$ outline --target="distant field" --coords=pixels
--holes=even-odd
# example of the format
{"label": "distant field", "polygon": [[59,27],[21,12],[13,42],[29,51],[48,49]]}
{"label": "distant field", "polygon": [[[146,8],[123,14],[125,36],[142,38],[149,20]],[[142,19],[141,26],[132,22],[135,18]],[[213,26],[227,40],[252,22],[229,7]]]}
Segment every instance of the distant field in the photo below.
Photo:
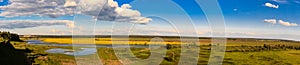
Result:
{"label": "distant field", "polygon": [[[43,38],[33,39],[36,40],[40,40],[44,42],[52,43],[63,44],[97,44],[113,44],[111,43],[118,44],[150,44],[150,40],[153,38],[138,38],[134,37],[134,38],[100,38],[73,38],[75,39],[69,38]],[[255,40],[251,39],[251,40],[244,39],[240,39],[236,38],[238,39],[227,39],[227,46],[238,46],[245,45],[254,46],[266,44],[282,44],[289,45],[300,44],[300,42],[293,41],[279,40]],[[177,44],[188,43],[192,43],[190,42],[181,42],[180,38],[162,38],[166,44]],[[198,43],[200,43],[200,45],[207,45],[211,43],[211,39],[198,39]],[[195,40],[197,38],[185,38],[188,39]],[[197,43],[194,41],[193,41],[193,43]],[[184,37],[183,39],[185,39]],[[73,40],[75,41],[72,41]]]}
{"label": "distant field", "polygon": [[[127,39],[121,38],[112,38],[114,39],[108,38],[94,38],[96,39],[92,38],[73,38],[75,39],[69,38],[40,38],[37,40],[40,40],[44,42],[52,43],[65,44],[73,44],[71,43],[75,44],[113,44],[111,43],[118,44],[128,44],[126,43],[131,44],[150,44],[150,42],[151,38],[131,38]],[[180,39],[176,38],[172,39],[164,39],[165,42],[163,43],[170,44],[181,44]],[[203,42],[199,42],[204,44],[205,42],[206,44],[209,43],[209,40],[203,40]],[[74,43],[73,42],[72,40],[74,40]],[[184,43],[186,42],[181,42]],[[113,43],[112,41],[113,39]]]}

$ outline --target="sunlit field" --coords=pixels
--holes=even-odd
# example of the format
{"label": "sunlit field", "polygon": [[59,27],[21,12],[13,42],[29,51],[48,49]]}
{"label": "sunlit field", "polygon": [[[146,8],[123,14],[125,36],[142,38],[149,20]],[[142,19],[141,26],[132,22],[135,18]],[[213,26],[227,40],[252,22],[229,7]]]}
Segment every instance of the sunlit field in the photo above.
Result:
{"label": "sunlit field", "polygon": [[[227,42],[225,55],[223,63],[225,65],[268,65],[296,65],[300,64],[296,59],[300,58],[300,46],[299,42],[282,40],[266,40],[268,39],[250,40],[244,39],[228,39]],[[55,53],[48,53],[44,51],[48,49],[54,48],[73,49],[71,46],[66,46],[62,47],[58,46],[48,46],[34,45],[22,43],[15,43],[15,47],[19,48],[22,47],[27,47],[34,50],[33,54],[48,54],[45,56],[37,56],[37,58],[34,58],[36,64],[47,65],[57,64],[60,65],[75,65],[76,63],[74,56],[70,55],[61,54]],[[163,38],[165,44],[171,44],[167,45],[168,49],[164,59],[160,64],[163,65],[175,65],[179,63],[181,49],[180,44],[181,43],[179,38]],[[100,61],[105,65],[122,65],[121,61],[115,55],[113,48],[97,48],[97,52],[101,60]],[[198,61],[198,65],[207,65],[210,55],[211,39],[198,39],[200,46],[200,51]],[[95,41],[96,44],[112,44],[112,39],[110,38],[79,38],[74,40],[80,40],[78,44],[94,44],[90,42]],[[72,38],[40,38],[36,39],[30,39],[33,40],[41,40],[41,41],[53,44],[72,44]],[[131,48],[135,56],[141,59],[147,59],[151,54],[149,48]],[[151,45],[150,42],[150,38],[129,38],[129,44],[134,45],[142,45],[147,46]],[[117,44],[125,44],[127,39],[121,38],[113,38],[113,40],[117,42]],[[25,40],[31,40],[27,39],[21,38]],[[188,43],[187,41],[182,43]],[[89,56],[88,54],[83,56]]]}
{"label": "sunlit field", "polygon": [[[73,38],[75,39],[71,38],[40,38],[37,40],[40,40],[44,42],[52,43],[63,44],[113,44],[111,43],[118,44],[149,44],[151,39],[152,38],[128,38],[130,39],[122,38]],[[165,44],[180,44],[185,42],[180,42],[180,39],[179,38],[175,38],[171,39],[165,38],[164,41]],[[209,40],[203,40],[203,42],[198,42],[204,44],[210,43],[209,42]],[[113,43],[112,41],[113,39]]]}

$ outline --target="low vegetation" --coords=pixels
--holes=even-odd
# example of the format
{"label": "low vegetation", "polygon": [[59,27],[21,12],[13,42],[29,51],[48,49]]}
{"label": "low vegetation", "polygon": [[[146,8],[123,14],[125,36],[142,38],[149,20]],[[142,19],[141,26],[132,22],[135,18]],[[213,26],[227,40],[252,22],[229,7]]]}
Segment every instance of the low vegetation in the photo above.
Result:
{"label": "low vegetation", "polygon": [[[226,50],[223,63],[225,65],[299,65],[300,63],[296,59],[300,58],[300,46],[299,42],[292,41],[272,40],[255,40],[233,39],[228,39],[227,41]],[[33,52],[27,53],[28,57],[34,65],[75,65],[76,63],[74,56],[54,53],[48,53],[44,51],[46,50],[55,48],[74,49],[69,46],[52,46],[42,45],[26,44],[26,42],[10,42],[14,47],[18,49],[29,49]],[[176,65],[179,63],[181,48],[179,38],[163,38],[167,44],[164,48],[168,49],[165,56],[164,55],[163,61],[159,64],[164,65]],[[97,48],[98,52],[97,53],[101,59],[100,61],[105,65],[123,65],[119,59],[115,54],[113,48]],[[198,65],[206,65],[210,57],[211,49],[212,45],[210,39],[200,39],[200,51],[198,59]],[[148,59],[151,55],[149,48],[130,48],[135,56],[140,59]],[[40,38],[37,40],[41,40],[45,42],[57,44],[70,44],[72,39],[70,38],[63,38],[65,39],[59,38]],[[150,38],[130,38],[129,41],[131,45],[144,45],[148,47]],[[93,39],[83,38],[80,40],[95,40],[97,44],[112,44],[109,42],[113,39],[107,38],[99,38]],[[119,38],[121,39],[117,39],[119,44],[124,44],[124,39]],[[193,42],[182,42],[185,43],[190,43],[190,46],[195,46]],[[82,41],[83,43],[87,44],[91,41]],[[26,38],[20,38],[26,40],[33,40]],[[123,63],[131,63],[128,61],[123,61]],[[88,60],[87,58],[82,60]],[[106,41],[109,43],[102,42]]]}

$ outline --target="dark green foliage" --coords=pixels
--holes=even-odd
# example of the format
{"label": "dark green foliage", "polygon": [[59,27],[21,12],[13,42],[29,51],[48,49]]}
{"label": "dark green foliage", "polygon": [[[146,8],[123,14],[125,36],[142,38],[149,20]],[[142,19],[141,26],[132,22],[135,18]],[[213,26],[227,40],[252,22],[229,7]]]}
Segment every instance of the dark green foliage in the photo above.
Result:
{"label": "dark green foliage", "polygon": [[231,46],[227,47],[226,53],[227,52],[253,52],[268,51],[273,51],[288,50],[300,50],[300,46],[290,45],[291,46],[283,45],[278,45],[280,44],[276,45],[269,45],[265,44],[262,46],[248,46],[244,45],[238,46]]}
{"label": "dark green foliage", "polygon": [[146,43],[145,41],[144,46],[148,46],[147,41]]}
{"label": "dark green foliage", "polygon": [[27,58],[25,53],[29,51],[30,52],[28,49],[23,50],[17,49],[16,50],[10,42],[11,41],[22,41],[18,38],[20,37],[16,34],[12,34],[9,32],[0,32],[0,39],[1,37],[0,46],[0,65],[31,65],[30,61]]}
{"label": "dark green foliage", "polygon": [[[169,49],[177,48],[181,48],[181,45],[171,44],[166,44],[166,48]],[[188,46],[187,45],[187,47],[188,47]]]}
{"label": "dark green foliage", "polygon": [[12,33],[8,32],[0,32],[0,38],[2,38],[1,42],[15,41],[22,42],[23,42],[23,41],[19,39],[19,35],[17,34]]}
{"label": "dark green foliage", "polygon": [[167,55],[168,56],[164,58],[166,61],[173,62],[177,59],[175,59],[176,57],[174,56],[176,56],[174,52],[170,52],[172,53],[168,53]]}
{"label": "dark green foliage", "polygon": [[167,49],[171,49],[172,47],[172,45],[171,44],[167,44],[166,47]]}

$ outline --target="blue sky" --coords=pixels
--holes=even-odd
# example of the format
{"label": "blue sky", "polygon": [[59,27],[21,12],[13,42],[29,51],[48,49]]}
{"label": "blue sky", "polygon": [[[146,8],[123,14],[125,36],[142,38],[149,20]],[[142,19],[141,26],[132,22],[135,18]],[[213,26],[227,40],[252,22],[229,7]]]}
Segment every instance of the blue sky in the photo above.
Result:
{"label": "blue sky", "polygon": [[[127,31],[131,25],[135,25],[135,32],[129,33],[136,35],[178,35],[173,27],[170,23],[167,23],[167,21],[172,22],[176,24],[181,24],[177,27],[187,28],[182,31],[183,35],[190,36],[195,36],[195,34],[202,36],[211,36],[210,34],[211,30],[205,15],[202,11],[202,8],[198,5],[197,0],[113,0],[119,5],[114,7],[112,3],[110,8],[100,4],[94,4],[98,6],[103,6],[107,8],[102,11],[100,15],[94,14],[96,12],[81,10],[85,13],[67,12],[71,10],[76,10],[76,8],[72,8],[72,6],[78,6],[79,4],[73,5],[74,0],[67,0],[62,3],[55,1],[58,6],[49,6],[46,4],[40,6],[46,6],[43,9],[38,9],[38,7],[32,7],[30,8],[34,10],[29,10],[30,7],[25,7],[31,2],[22,3],[11,0],[4,0],[0,4],[1,13],[0,16],[0,20],[4,21],[15,22],[22,22],[22,20],[26,20],[25,23],[30,22],[32,24],[17,23],[20,25],[22,24],[28,26],[20,26],[16,28],[7,25],[13,25],[11,24],[5,23],[6,25],[0,25],[0,29],[14,32],[22,34],[47,34],[56,35],[67,34],[71,34],[72,28],[74,28],[76,33],[80,34],[84,34],[92,32],[94,30],[90,28],[92,28],[94,23],[93,21],[97,21],[95,28],[96,34],[105,34],[103,35],[111,34],[112,31],[120,32],[120,34],[129,34],[127,33],[122,33],[123,31]],[[269,38],[278,38],[287,39],[300,40],[300,28],[298,24],[300,24],[300,0],[217,0],[220,6],[225,19],[227,36],[230,37],[246,37]],[[21,3],[26,9],[19,8],[13,7],[12,3]],[[74,21],[76,27],[70,27],[70,21]],[[45,24],[41,24],[38,22],[31,22],[29,21],[41,21],[44,20],[48,20],[43,22]],[[148,18],[154,16],[160,17],[167,20],[165,20],[154,18]],[[123,29],[117,29],[113,26],[126,27]],[[47,0],[46,1],[33,3],[33,4],[47,3]],[[108,12],[111,10],[117,12]],[[116,11],[119,7],[121,10]],[[46,9],[51,8],[56,10]],[[43,11],[44,10],[51,10],[49,11]],[[56,14],[58,13],[64,13],[62,14]],[[92,18],[96,16],[98,18]],[[52,22],[53,19],[56,22]],[[40,11],[35,11],[37,10],[42,10]],[[46,23],[49,21],[50,23]],[[192,24],[196,26],[192,26]],[[195,28],[196,30],[192,29]]]}

